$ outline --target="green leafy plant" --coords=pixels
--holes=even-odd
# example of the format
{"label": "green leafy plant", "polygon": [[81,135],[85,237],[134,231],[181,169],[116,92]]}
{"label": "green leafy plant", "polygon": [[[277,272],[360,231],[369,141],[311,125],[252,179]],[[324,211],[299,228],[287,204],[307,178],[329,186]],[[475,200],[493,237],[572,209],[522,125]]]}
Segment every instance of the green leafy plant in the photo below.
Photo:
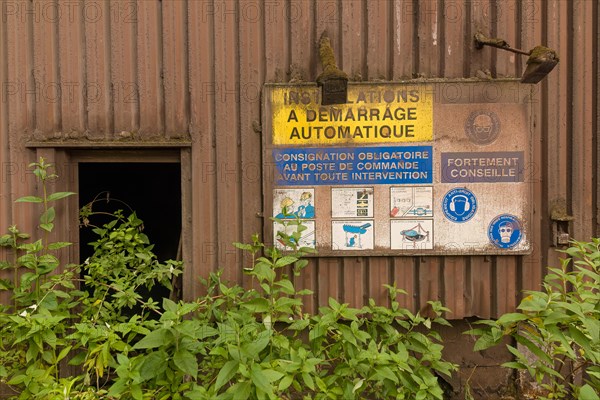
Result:
{"label": "green leafy plant", "polygon": [[59,272],[60,263],[54,252],[71,244],[66,242],[47,242],[48,235],[54,228],[55,213],[54,202],[72,195],[72,192],[60,192],[48,193],[48,183],[57,177],[51,171],[52,166],[41,157],[39,162],[29,165],[41,184],[41,196],[28,196],[17,199],[17,203],[40,203],[43,209],[39,222],[43,238],[27,244],[30,235],[20,232],[16,226],[11,226],[8,233],[0,237],[0,246],[11,249],[12,261],[5,260],[0,263],[0,269],[13,270],[12,279],[3,280],[0,289],[13,291],[13,304],[9,307],[4,306],[0,313],[0,358],[4,361],[0,374],[0,378],[7,379],[8,384],[22,387],[21,398],[28,398],[47,395],[57,383],[59,379],[59,364],[73,348],[64,336],[73,305],[69,289],[74,289],[72,271]]}
{"label": "green leafy plant", "polygon": [[[366,308],[352,308],[333,299],[314,316],[305,312],[303,298],[313,292],[296,288],[296,280],[309,262],[303,257],[314,250],[300,245],[305,226],[300,218],[291,218],[280,222],[288,227],[277,235],[278,246],[268,247],[254,234],[251,243],[233,244],[250,256],[244,272],[250,279],[247,288],[225,282],[220,271],[210,274],[204,282],[207,294],[193,301],[145,298],[139,292],[160,285],[170,288],[172,278],[181,273],[181,262],[158,262],[138,217],[117,212],[107,224],[93,229],[98,238],[90,244],[95,252],[81,265],[62,265],[54,252],[70,243],[46,241],[56,219],[52,202],[70,196],[70,192],[47,193],[46,181],[56,178],[50,172],[51,166],[42,159],[33,165],[42,187],[43,196],[21,198],[19,202],[40,203],[43,208],[40,223],[42,238],[34,241],[13,226],[0,240],[0,245],[9,248],[10,259],[2,262],[1,267],[12,271],[13,277],[0,282],[0,290],[11,292],[13,303],[0,308],[0,380],[12,388],[19,399],[239,399],[360,399],[364,398],[443,399],[440,376],[449,375],[457,367],[441,358],[441,338],[432,329],[434,324],[448,324],[441,316],[446,309],[437,302],[430,302],[433,317],[420,316],[400,307],[396,298],[404,292],[388,285],[391,307],[378,306],[371,300]],[[91,227],[92,209],[86,206],[82,211],[83,224]]]}
{"label": "green leafy plant", "polygon": [[[222,281],[220,272],[211,274],[205,282],[207,289],[206,296],[190,303],[182,302],[176,303],[164,298],[165,313],[160,317],[159,328],[151,331],[134,346],[136,355],[126,359],[120,356],[121,366],[117,371],[118,376],[109,393],[117,397],[143,398],[151,392],[153,398],[190,398],[213,399],[264,398],[275,399],[286,398],[287,385],[279,383],[286,376],[282,370],[291,362],[290,357],[299,353],[305,356],[304,343],[298,339],[301,329],[299,324],[289,329],[290,321],[302,318],[300,297],[310,291],[296,291],[290,278],[280,271],[291,266],[296,275],[308,263],[297,256],[309,250],[296,247],[297,255],[283,254],[278,249],[266,249],[255,234],[251,244],[235,243],[236,247],[250,252],[253,263],[244,272],[253,278],[255,289],[246,290],[236,285],[231,286]],[[267,256],[257,255],[263,249]]]}
{"label": "green leafy plant", "polygon": [[[193,303],[165,301],[166,312],[160,318],[158,328],[150,331],[135,345],[127,357],[119,355],[118,376],[108,393],[116,397],[140,399],[148,397],[159,399],[183,398],[198,399],[302,399],[372,398],[443,399],[439,375],[450,375],[456,366],[442,359],[440,337],[430,329],[434,323],[447,324],[440,314],[447,310],[435,301],[430,304],[436,317],[428,318],[401,308],[395,298],[403,292],[393,287],[388,287],[392,303],[390,308],[375,305],[372,301],[368,307],[354,309],[331,299],[329,306],[321,308],[317,316],[304,313],[302,297],[312,292],[295,288],[294,279],[308,263],[302,256],[313,249],[299,247],[295,237],[302,232],[302,227],[289,234],[280,233],[279,237],[288,251],[266,247],[255,234],[250,244],[235,243],[236,247],[248,252],[252,261],[243,271],[251,278],[251,289],[223,283],[220,272],[211,274],[205,282],[207,294]],[[288,221],[301,227],[301,221]]]}
{"label": "green leafy plant", "polygon": [[[157,310],[159,304],[150,299],[145,302],[140,292],[140,287],[150,291],[156,284],[172,290],[171,277],[180,273],[182,263],[169,260],[164,263],[160,263],[152,251],[153,246],[142,230],[143,222],[133,213],[126,218],[120,210],[113,215],[114,219],[102,227],[93,228],[99,239],[89,244],[95,249],[93,255],[84,262],[84,286],[90,293],[90,298],[96,303],[100,298],[101,304],[91,304],[85,310],[94,312],[87,317],[107,323],[112,323],[125,320],[127,316],[126,309],[132,309],[138,306],[148,310]],[[143,312],[139,315],[143,318],[148,318],[148,313]]]}
{"label": "green leafy plant", "polygon": [[[48,192],[49,182],[57,178],[53,172],[53,165],[40,158],[39,162],[30,164],[40,184],[41,196],[28,196],[20,198],[15,202],[39,204],[42,208],[39,226],[42,238],[30,242],[31,235],[20,232],[16,226],[9,227],[9,232],[0,238],[0,246],[8,249],[9,258],[0,262],[0,269],[12,271],[12,278],[0,280],[0,290],[11,292],[12,305],[0,305],[0,381],[12,388],[19,398],[65,398],[70,393],[81,398],[98,398],[104,393],[100,379],[110,375],[110,371],[117,367],[116,353],[126,353],[141,336],[149,331],[144,326],[150,312],[160,313],[152,299],[142,301],[137,291],[141,287],[148,289],[157,284],[169,287],[172,276],[181,273],[181,264],[170,261],[164,264],[157,262],[147,237],[140,230],[141,223],[134,214],[126,218],[120,213],[115,214],[114,220],[102,228],[97,228],[98,241],[94,243],[95,251],[83,268],[79,265],[62,265],[56,255],[57,250],[72,245],[66,242],[48,242],[48,234],[53,231],[56,214],[53,203],[74,194],[70,192]],[[83,375],[68,378],[62,378],[68,363],[74,365],[83,365]],[[141,305],[141,310],[130,318],[122,311],[136,304]],[[79,290],[78,283],[85,284],[87,290]],[[80,278],[82,270],[86,271],[84,278]]]}
{"label": "green leafy plant", "polygon": [[[457,366],[442,359],[441,337],[432,329],[432,324],[449,325],[441,316],[446,309],[438,302],[429,302],[434,318],[428,318],[399,307],[397,296],[405,293],[393,286],[386,285],[390,294],[391,307],[377,306],[371,299],[368,306],[359,309],[351,308],[330,298],[328,307],[321,308],[320,315],[314,317],[309,336],[312,349],[319,349],[318,354],[327,366],[319,376],[318,384],[323,387],[330,398],[359,399],[363,398],[432,399],[442,399],[444,395],[439,378],[443,375],[450,377]],[[310,387],[315,385],[309,380],[304,383]]]}
{"label": "green leafy plant", "polygon": [[516,360],[503,364],[507,367],[528,372],[544,390],[539,396],[545,399],[572,398],[587,400],[599,399],[600,383],[600,239],[594,239],[590,242],[573,242],[571,247],[565,250],[567,257],[561,260],[561,268],[550,268],[541,291],[529,291],[518,307],[519,312],[505,314],[497,320],[487,320],[477,322],[485,326],[466,332],[479,337],[475,344],[475,350],[482,350],[498,344],[505,337],[511,337],[519,345],[509,344],[508,348]]}

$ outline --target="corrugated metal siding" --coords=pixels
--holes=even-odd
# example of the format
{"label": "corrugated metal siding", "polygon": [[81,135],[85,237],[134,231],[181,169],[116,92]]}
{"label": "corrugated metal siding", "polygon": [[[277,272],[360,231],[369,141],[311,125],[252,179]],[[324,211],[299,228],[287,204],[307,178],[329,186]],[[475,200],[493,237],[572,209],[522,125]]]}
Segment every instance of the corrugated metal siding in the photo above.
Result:
{"label": "corrugated metal siding", "polygon": [[121,143],[191,141],[191,149],[182,151],[184,207],[191,211],[183,220],[190,233],[187,249],[186,297],[202,292],[196,278],[223,266],[226,278],[243,283],[240,254],[230,246],[261,230],[262,192],[261,172],[260,91],[264,82],[314,81],[319,71],[316,43],[323,30],[328,30],[339,65],[355,80],[370,81],[436,77],[457,78],[490,75],[494,77],[519,76],[526,59],[490,48],[475,50],[472,35],[479,30],[527,50],[540,43],[556,49],[562,61],[544,82],[536,86],[534,160],[529,172],[534,188],[533,255],[505,257],[373,257],[324,258],[313,260],[298,284],[316,291],[308,301],[313,309],[331,296],[358,306],[370,297],[384,303],[386,294],[381,284],[395,282],[410,293],[399,300],[414,311],[423,307],[428,299],[440,299],[453,310],[452,319],[474,315],[489,317],[514,309],[521,289],[538,288],[547,264],[554,262],[549,202],[564,197],[574,218],[572,234],[582,240],[598,233],[598,117],[598,43],[599,7],[596,1],[438,0],[326,0],[226,1],[175,0],[111,1],[3,0],[0,30],[0,77],[3,83],[0,113],[0,152],[2,171],[0,186],[0,230],[13,221],[31,230],[32,211],[11,201],[34,190],[31,174],[25,173],[26,165],[40,154],[53,155],[67,153],[26,148],[25,141],[64,140],[79,144],[117,141]]}

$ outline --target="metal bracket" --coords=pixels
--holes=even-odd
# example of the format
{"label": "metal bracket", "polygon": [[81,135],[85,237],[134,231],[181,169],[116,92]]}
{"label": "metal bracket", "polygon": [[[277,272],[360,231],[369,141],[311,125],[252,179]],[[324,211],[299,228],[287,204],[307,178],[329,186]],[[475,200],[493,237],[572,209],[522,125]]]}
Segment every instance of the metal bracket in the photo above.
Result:
{"label": "metal bracket", "polygon": [[569,229],[570,223],[575,218],[567,213],[567,204],[566,199],[562,198],[552,200],[551,204],[550,217],[552,221],[553,243],[555,247],[565,246],[569,245],[570,237]]}
{"label": "metal bracket", "polygon": [[321,105],[343,104],[347,103],[348,81],[348,77],[346,73],[338,68],[330,41],[326,31],[324,31],[319,42],[319,55],[323,68],[323,72],[316,79],[318,85],[321,89]]}
{"label": "metal bracket", "polygon": [[519,54],[530,56],[527,60],[527,66],[521,78],[521,83],[539,83],[545,76],[549,74],[559,61],[558,55],[554,50],[544,46],[537,46],[528,52],[519,49],[513,48],[504,40],[500,38],[489,38],[479,32],[474,35],[476,49],[481,49],[485,46],[489,46]]}

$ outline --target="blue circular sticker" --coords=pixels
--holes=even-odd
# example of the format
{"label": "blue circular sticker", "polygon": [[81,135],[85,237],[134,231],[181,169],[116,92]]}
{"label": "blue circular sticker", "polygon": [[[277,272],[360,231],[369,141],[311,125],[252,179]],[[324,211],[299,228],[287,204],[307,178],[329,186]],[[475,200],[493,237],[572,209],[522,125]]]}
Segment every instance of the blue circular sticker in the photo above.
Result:
{"label": "blue circular sticker", "polygon": [[511,248],[517,245],[522,240],[522,231],[520,222],[516,216],[508,214],[503,214],[494,218],[490,223],[488,229],[488,235],[489,239],[496,247],[503,248]]}
{"label": "blue circular sticker", "polygon": [[477,210],[477,200],[474,194],[469,190],[465,188],[455,188],[446,193],[442,202],[442,209],[446,218],[455,223],[462,223],[471,219],[475,214]]}

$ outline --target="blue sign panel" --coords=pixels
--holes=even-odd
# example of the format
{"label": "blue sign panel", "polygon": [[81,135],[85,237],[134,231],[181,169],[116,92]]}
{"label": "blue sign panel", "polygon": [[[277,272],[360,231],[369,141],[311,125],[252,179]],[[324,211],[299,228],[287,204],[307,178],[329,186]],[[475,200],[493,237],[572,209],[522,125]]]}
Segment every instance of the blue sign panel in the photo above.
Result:
{"label": "blue sign panel", "polygon": [[315,148],[300,148],[278,149],[273,150],[273,158],[276,168],[276,184],[280,186],[307,185],[311,186],[316,185],[397,184],[421,184],[432,183],[432,175],[433,157],[432,146],[386,146],[382,147]]}
{"label": "blue sign panel", "polygon": [[524,182],[524,152],[518,151],[516,152],[462,152],[442,153],[441,158],[441,181],[445,183],[468,183],[481,182],[485,183],[508,182]]}

